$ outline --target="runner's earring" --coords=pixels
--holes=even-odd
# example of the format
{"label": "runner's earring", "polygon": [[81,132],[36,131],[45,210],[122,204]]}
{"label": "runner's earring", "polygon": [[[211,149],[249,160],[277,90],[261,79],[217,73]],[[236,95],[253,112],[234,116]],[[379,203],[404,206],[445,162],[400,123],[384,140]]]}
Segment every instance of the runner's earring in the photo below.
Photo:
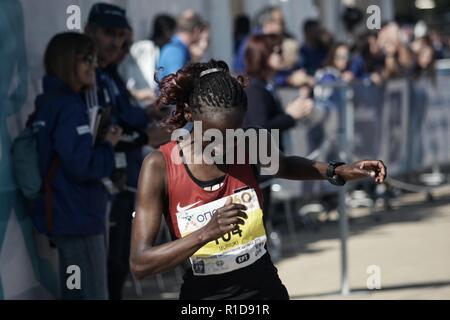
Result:
{"label": "runner's earring", "polygon": [[185,111],[184,116],[185,120],[189,122],[192,121],[192,115],[188,105],[186,103],[185,106]]}

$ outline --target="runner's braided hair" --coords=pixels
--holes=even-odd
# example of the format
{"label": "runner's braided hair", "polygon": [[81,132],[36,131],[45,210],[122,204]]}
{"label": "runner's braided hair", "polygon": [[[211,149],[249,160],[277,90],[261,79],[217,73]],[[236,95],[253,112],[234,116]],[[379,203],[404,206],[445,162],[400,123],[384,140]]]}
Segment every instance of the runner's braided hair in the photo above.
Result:
{"label": "runner's braided hair", "polygon": [[223,61],[210,60],[208,63],[193,63],[187,65],[175,73],[167,76],[158,82],[160,90],[160,95],[156,105],[160,107],[164,105],[174,105],[177,107],[168,118],[163,121],[162,126],[167,128],[169,132],[182,127],[188,122],[185,118],[185,110],[188,106],[193,113],[210,113],[224,112],[239,108],[245,110],[247,109],[247,98],[244,89],[246,85],[246,80],[243,76],[233,77],[230,73],[228,65]]}

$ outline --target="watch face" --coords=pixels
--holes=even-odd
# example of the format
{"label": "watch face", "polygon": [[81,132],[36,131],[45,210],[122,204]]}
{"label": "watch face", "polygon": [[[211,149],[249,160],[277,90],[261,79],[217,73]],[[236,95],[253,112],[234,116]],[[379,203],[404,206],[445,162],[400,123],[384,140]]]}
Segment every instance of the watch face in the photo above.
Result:
{"label": "watch face", "polygon": [[328,167],[327,171],[327,175],[328,181],[332,184],[337,186],[341,186],[345,185],[346,181],[339,176],[335,174],[335,171],[336,167],[343,165],[345,165],[345,163],[339,162],[331,162]]}
{"label": "watch face", "polygon": [[333,163],[330,163],[327,169],[327,176],[329,179],[333,179],[334,178],[334,174],[335,168]]}

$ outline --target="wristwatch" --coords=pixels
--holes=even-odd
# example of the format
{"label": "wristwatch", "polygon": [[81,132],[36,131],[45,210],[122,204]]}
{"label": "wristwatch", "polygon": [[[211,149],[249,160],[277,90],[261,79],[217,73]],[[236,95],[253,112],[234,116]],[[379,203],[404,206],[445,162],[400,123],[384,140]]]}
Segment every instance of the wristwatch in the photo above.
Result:
{"label": "wristwatch", "polygon": [[343,165],[346,165],[346,163],[340,162],[331,162],[328,167],[327,170],[327,180],[332,184],[338,186],[342,186],[346,184],[346,181],[338,175],[335,172],[336,168]]}

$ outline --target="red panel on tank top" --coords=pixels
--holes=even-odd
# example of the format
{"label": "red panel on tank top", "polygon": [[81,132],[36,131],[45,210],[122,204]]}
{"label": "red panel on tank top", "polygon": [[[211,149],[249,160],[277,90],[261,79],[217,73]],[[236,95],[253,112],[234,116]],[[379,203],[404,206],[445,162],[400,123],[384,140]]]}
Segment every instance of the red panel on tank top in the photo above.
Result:
{"label": "red panel on tank top", "polygon": [[[179,208],[190,209],[235,193],[238,190],[247,187],[253,188],[256,191],[261,208],[263,203],[262,193],[259,187],[250,164],[234,165],[228,165],[229,171],[226,176],[222,187],[215,191],[206,191],[195,183],[189,175],[180,159],[179,148],[176,141],[172,141],[158,148],[165,158],[168,198],[168,214],[165,218],[169,218],[168,224],[176,237],[180,239],[180,234],[177,222],[176,215],[180,210]],[[172,160],[172,156],[175,157],[177,164]]]}

